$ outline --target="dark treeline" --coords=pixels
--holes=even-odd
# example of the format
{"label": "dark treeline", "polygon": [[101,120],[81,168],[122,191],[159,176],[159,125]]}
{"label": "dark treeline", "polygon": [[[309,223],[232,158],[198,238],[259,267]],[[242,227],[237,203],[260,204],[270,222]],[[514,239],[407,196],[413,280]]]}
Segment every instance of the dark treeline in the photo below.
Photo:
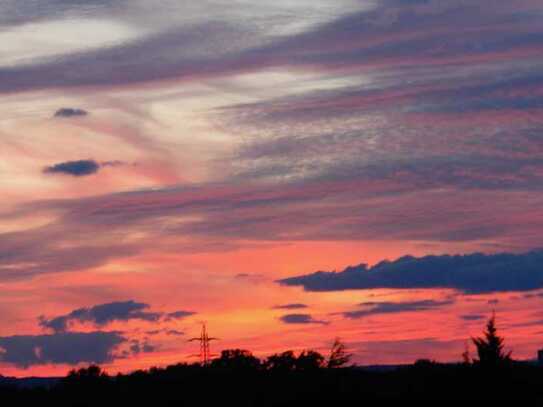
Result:
{"label": "dark treeline", "polygon": [[196,364],[183,364],[137,371],[126,375],[109,376],[96,365],[73,371],[56,385],[48,389],[21,389],[6,387],[0,389],[0,405],[12,406],[192,406],[309,406],[366,405],[385,402],[432,404],[462,403],[488,405],[492,403],[527,403],[538,406],[543,400],[543,367],[513,361],[510,354],[504,351],[503,338],[498,337],[492,317],[482,337],[472,339],[478,351],[473,359],[465,352],[463,362],[456,364],[441,364],[427,360],[419,360],[415,364],[388,371],[373,371],[349,365],[349,357],[343,345],[338,340],[327,357],[313,351],[304,351],[298,354],[289,351],[260,360],[248,351],[236,349],[224,351],[207,366]]}

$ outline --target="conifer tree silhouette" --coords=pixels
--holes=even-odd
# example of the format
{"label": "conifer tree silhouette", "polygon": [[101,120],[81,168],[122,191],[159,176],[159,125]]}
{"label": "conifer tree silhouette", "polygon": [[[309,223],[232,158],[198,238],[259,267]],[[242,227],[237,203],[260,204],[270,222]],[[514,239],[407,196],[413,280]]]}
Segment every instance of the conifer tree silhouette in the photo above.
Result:
{"label": "conifer tree silhouette", "polygon": [[486,329],[483,333],[484,337],[472,338],[472,341],[477,348],[478,360],[474,360],[474,363],[483,367],[493,368],[503,366],[508,364],[512,361],[511,356],[511,352],[505,352],[504,347],[504,339],[498,335],[495,320],[495,313],[493,313],[491,318],[487,321]]}

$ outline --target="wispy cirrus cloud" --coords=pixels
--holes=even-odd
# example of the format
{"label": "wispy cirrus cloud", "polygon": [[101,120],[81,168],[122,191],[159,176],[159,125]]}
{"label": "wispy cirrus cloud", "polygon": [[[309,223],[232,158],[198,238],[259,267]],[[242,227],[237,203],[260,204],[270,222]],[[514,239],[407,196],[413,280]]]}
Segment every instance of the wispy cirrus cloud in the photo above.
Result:
{"label": "wispy cirrus cloud", "polygon": [[[295,13],[303,10],[307,27],[329,20],[329,10],[334,9],[334,15],[341,14],[337,6],[342,5],[348,10],[360,9],[360,4],[352,0],[344,0],[332,7],[326,0],[276,4],[245,4],[232,7],[215,7],[216,3],[206,1],[196,5],[167,1],[160,7],[155,7],[146,2],[125,3],[117,2],[100,2],[85,9],[79,5],[49,2],[42,13],[36,13],[35,19],[52,18],[54,14],[73,12],[92,17],[96,22],[101,17],[113,18],[116,25],[104,30],[119,36],[119,42],[111,44],[105,41],[102,47],[82,48],[51,58],[36,58],[34,62],[0,68],[1,91],[14,91],[72,86],[108,86],[176,78],[210,78],[254,70],[270,64],[261,62],[261,58],[268,52],[263,46],[282,34],[297,31],[296,25],[301,25]],[[141,35],[121,35],[131,27],[138,27]],[[259,15],[259,24],[248,24],[246,16]],[[123,69],[127,74],[115,74]],[[18,12],[15,4],[11,13]],[[141,55],[149,56],[142,60]],[[364,1],[363,8],[368,8]]]}
{"label": "wispy cirrus cloud", "polygon": [[305,304],[297,303],[292,303],[290,304],[286,304],[274,306],[273,309],[278,310],[288,310],[305,309],[309,307]]}
{"label": "wispy cirrus cloud", "polygon": [[[436,0],[422,3],[406,3],[402,1],[384,1],[372,7],[369,3],[359,3],[359,9],[350,7],[351,13],[331,21],[326,21],[289,36],[269,35],[273,27],[284,24],[285,20],[269,18],[268,30],[259,30],[235,20],[238,15],[222,16],[221,23],[196,20],[196,25],[186,29],[173,28],[116,47],[68,56],[59,61],[47,62],[34,66],[0,70],[4,91],[56,86],[107,85],[140,82],[169,78],[209,78],[276,67],[317,67],[324,70],[338,70],[346,67],[371,68],[395,65],[413,66],[421,63],[439,65],[454,63],[464,64],[476,61],[508,59],[513,53],[528,57],[537,55],[537,47],[541,45],[542,33],[537,17],[540,6],[531,1],[521,0],[499,5],[487,0],[476,5],[460,0],[444,3]],[[129,68],[130,75],[111,75],[124,67]],[[326,10],[325,2],[317,5],[316,10]],[[165,60],[169,62],[152,66],[152,61]],[[138,58],[142,53],[150,56],[144,61]],[[53,72],[71,74],[54,77]],[[202,55],[202,49],[216,51]],[[266,10],[272,18],[274,8]],[[460,22],[461,30],[456,23],[452,26],[451,21]],[[206,36],[197,35],[205,29]],[[281,16],[280,7],[275,16]]]}
{"label": "wispy cirrus cloud", "polygon": [[[541,245],[535,233],[540,225],[537,202],[541,200],[536,191],[512,193],[505,198],[502,191],[470,192],[470,200],[452,190],[443,190],[412,193],[411,186],[395,182],[385,186],[378,182],[345,181],[330,183],[292,183],[270,187],[254,186],[218,185],[125,193],[63,201],[35,202],[4,216],[22,216],[26,213],[54,213],[58,216],[52,223],[38,228],[3,234],[0,246],[2,264],[0,274],[5,278],[26,278],[37,274],[97,267],[113,260],[137,255],[153,240],[156,250],[160,250],[160,238],[190,234],[193,243],[187,244],[187,250],[217,250],[217,244],[225,250],[241,245],[243,241],[350,240],[387,240],[466,241],[497,240],[527,248]],[[146,231],[139,239],[120,241],[114,236],[140,230]],[[483,203],[492,201],[493,211],[485,210]],[[521,217],[518,211],[527,201],[529,205]],[[175,250],[183,250],[180,243]],[[100,234],[101,241],[94,240]],[[223,243],[228,235],[228,244]]]}
{"label": "wispy cirrus cloud", "polygon": [[68,16],[72,17],[79,16],[88,16],[89,14],[102,15],[127,4],[126,0],[91,0],[83,2],[79,1],[59,0],[31,1],[25,2],[21,2],[14,0],[6,0],[0,6],[0,26],[7,26],[16,25],[51,19],[60,19]]}
{"label": "wispy cirrus cloud", "polygon": [[454,300],[418,300],[420,301],[398,302],[368,302],[359,304],[360,309],[353,311],[344,312],[343,316],[350,319],[360,319],[375,315],[392,314],[426,311],[437,309],[453,304]]}

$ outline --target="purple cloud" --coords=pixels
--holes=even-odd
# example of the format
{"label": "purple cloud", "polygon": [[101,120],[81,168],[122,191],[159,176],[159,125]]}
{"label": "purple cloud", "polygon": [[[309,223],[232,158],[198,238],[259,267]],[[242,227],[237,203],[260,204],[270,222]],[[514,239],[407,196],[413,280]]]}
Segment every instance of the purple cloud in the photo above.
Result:
{"label": "purple cloud", "polygon": [[82,109],[76,108],[61,108],[55,112],[54,117],[59,118],[68,118],[79,117],[83,117],[88,115],[88,112]]}
{"label": "purple cloud", "polygon": [[290,304],[286,304],[274,306],[273,309],[278,310],[288,310],[305,309],[309,307],[305,304],[297,303],[292,303]]}
{"label": "purple cloud", "polygon": [[427,311],[443,307],[455,303],[451,300],[436,301],[434,300],[419,300],[421,301],[399,302],[369,302],[360,304],[361,309],[354,311],[344,312],[343,314],[346,318],[353,319],[360,319],[375,315],[403,313],[408,312]]}
{"label": "purple cloud", "polygon": [[303,324],[301,325],[310,324],[321,324],[325,325],[329,322],[314,319],[311,315],[307,314],[288,314],[281,317],[280,318],[281,321],[286,324]]}
{"label": "purple cloud", "polygon": [[[543,288],[543,272],[540,266],[543,260],[543,250],[520,254],[499,254],[493,255],[475,254],[460,256],[428,256],[420,258],[406,256],[392,262],[384,261],[370,268],[363,264],[353,267],[349,267],[340,272],[321,272],[279,280],[280,284],[287,286],[300,286],[309,291],[334,291],[382,288],[404,289],[423,288],[448,288],[471,294],[514,291],[528,291]],[[414,307],[425,303],[414,303]]]}
{"label": "purple cloud", "polygon": [[112,361],[116,358],[115,353],[119,346],[126,342],[126,338],[115,332],[101,332],[79,333],[72,332],[68,333],[56,333],[52,335],[28,335],[5,337],[0,337],[0,361],[20,367],[25,368],[39,365],[54,364],[63,364],[76,365],[82,363],[107,363]]}
{"label": "purple cloud", "polygon": [[94,174],[98,172],[100,168],[100,164],[93,160],[80,160],[76,161],[70,161],[56,164],[45,168],[43,171],[46,174],[55,174],[70,175],[76,177],[81,177],[88,176]]}
{"label": "purple cloud", "polygon": [[66,332],[69,328],[70,322],[89,322],[99,326],[102,326],[115,321],[143,320],[145,321],[156,322],[162,317],[162,313],[152,312],[146,311],[150,306],[144,303],[139,303],[132,300],[121,302],[115,302],[97,305],[89,308],[80,308],[73,311],[68,314],[48,319],[44,317],[40,317],[40,325],[44,328],[50,329],[54,332]]}

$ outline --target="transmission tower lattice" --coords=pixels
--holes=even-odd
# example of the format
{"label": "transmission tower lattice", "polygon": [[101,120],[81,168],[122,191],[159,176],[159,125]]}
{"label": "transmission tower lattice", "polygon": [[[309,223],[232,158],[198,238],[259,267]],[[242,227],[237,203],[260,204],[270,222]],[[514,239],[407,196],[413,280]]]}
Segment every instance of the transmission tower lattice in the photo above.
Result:
{"label": "transmission tower lattice", "polygon": [[219,339],[214,337],[209,337],[207,330],[206,323],[202,323],[202,329],[200,337],[197,337],[189,339],[189,342],[198,341],[200,342],[200,355],[201,362],[203,366],[207,366],[211,360],[210,341],[214,341]]}

